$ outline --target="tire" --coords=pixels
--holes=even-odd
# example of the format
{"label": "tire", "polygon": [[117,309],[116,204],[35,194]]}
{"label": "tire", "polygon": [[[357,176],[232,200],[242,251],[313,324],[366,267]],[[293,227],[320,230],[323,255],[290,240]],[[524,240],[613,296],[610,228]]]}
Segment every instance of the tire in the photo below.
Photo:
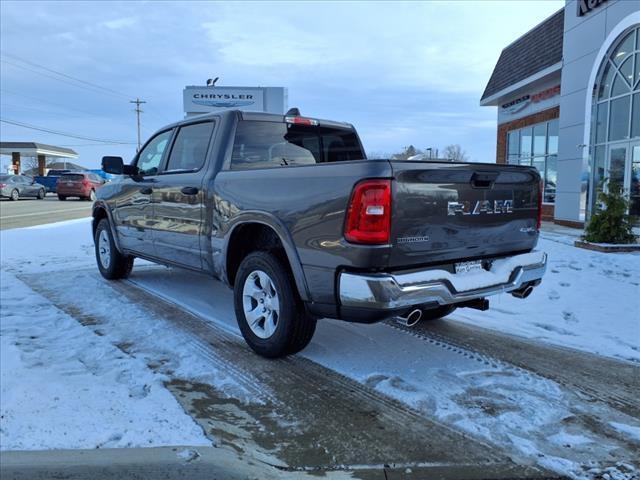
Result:
{"label": "tire", "polygon": [[[234,303],[238,325],[247,344],[258,354],[267,358],[277,358],[296,353],[305,348],[312,339],[316,326],[316,319],[307,314],[299,297],[286,261],[269,252],[260,251],[249,254],[241,263],[235,278],[234,291]],[[246,313],[256,312],[252,327]],[[257,298],[262,298],[264,302],[262,308]]]}
{"label": "tire", "polygon": [[92,202],[96,200],[96,197],[95,190],[92,189],[90,192],[89,196],[85,199]]}
{"label": "tire", "polygon": [[103,277],[109,280],[113,280],[122,279],[128,277],[133,267],[134,257],[121,254],[116,248],[109,223],[108,219],[101,219],[97,226],[94,238],[96,260],[98,268]]}
{"label": "tire", "polygon": [[45,198],[46,194],[45,190],[43,189],[42,189],[38,192],[37,199],[41,200]]}
{"label": "tire", "polygon": [[19,199],[19,192],[17,189],[13,189],[15,190],[12,190],[9,197],[11,201],[18,201]]}
{"label": "tire", "polygon": [[454,305],[444,305],[435,308],[422,310],[422,314],[421,321],[432,321],[440,319],[450,314],[458,308]]}
{"label": "tire", "polygon": [[66,201],[67,197],[62,195],[58,194],[58,199],[61,201]]}

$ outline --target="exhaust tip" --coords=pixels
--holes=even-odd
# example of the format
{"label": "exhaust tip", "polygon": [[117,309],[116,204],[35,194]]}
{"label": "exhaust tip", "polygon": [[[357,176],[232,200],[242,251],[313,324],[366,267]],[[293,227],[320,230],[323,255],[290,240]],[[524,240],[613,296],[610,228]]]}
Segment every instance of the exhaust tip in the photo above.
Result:
{"label": "exhaust tip", "polygon": [[413,309],[409,314],[404,317],[398,317],[398,321],[405,326],[412,327],[416,325],[420,320],[422,316],[422,310],[418,309]]}
{"label": "exhaust tip", "polygon": [[528,297],[532,292],[533,290],[533,286],[529,285],[523,288],[512,292],[512,295],[517,298],[524,299]]}

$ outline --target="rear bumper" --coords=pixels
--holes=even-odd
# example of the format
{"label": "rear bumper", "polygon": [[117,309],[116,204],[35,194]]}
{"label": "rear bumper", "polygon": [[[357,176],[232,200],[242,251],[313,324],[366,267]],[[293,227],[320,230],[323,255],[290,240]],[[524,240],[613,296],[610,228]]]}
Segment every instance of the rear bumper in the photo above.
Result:
{"label": "rear bumper", "polygon": [[340,273],[338,289],[341,307],[391,310],[396,310],[401,308],[429,304],[447,305],[468,301],[518,289],[529,283],[540,280],[546,271],[547,256],[545,252],[536,251],[494,261],[490,270],[466,275],[456,275],[443,270],[426,270],[402,274],[364,274],[345,272]]}
{"label": "rear bumper", "polygon": [[70,187],[58,185],[57,190],[57,194],[65,196],[73,196],[88,197],[90,193],[90,189],[87,189],[83,187]]}

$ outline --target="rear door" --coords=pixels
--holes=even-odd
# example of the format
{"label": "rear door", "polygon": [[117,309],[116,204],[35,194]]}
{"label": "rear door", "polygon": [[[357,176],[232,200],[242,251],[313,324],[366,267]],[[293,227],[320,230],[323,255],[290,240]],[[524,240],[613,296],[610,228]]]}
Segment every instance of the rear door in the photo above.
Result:
{"label": "rear door", "polygon": [[410,161],[391,161],[394,178],[392,221],[392,242],[396,248],[392,249],[390,267],[408,267],[423,264],[506,254],[534,248],[537,238],[537,220],[539,176],[534,168],[485,164],[443,163]]}
{"label": "rear door", "polygon": [[169,129],[158,134],[147,142],[134,161],[139,171],[139,175],[135,177],[124,177],[119,184],[120,192],[115,200],[115,219],[119,234],[121,244],[127,249],[149,256],[155,256],[152,233],[153,223],[153,206],[151,202],[153,190],[157,183],[158,174],[172,137],[173,130]]}
{"label": "rear door", "polygon": [[200,244],[200,237],[203,233],[203,223],[202,219],[205,197],[203,190],[203,178],[207,167],[206,162],[215,124],[211,119],[203,122],[182,125],[177,132],[165,166],[156,181],[152,198],[154,206],[153,237],[156,252],[158,256],[189,267],[198,268],[202,267]]}

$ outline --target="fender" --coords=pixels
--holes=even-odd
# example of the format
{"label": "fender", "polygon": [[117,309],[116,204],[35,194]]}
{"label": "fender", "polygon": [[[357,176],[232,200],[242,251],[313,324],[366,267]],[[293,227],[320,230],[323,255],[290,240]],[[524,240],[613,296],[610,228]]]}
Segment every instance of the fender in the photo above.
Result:
{"label": "fender", "polygon": [[94,231],[97,226],[95,223],[95,214],[97,210],[104,210],[107,216],[109,223],[112,235],[116,248],[120,253],[124,253],[124,251],[121,247],[119,241],[119,237],[118,237],[114,219],[113,218],[112,213],[105,202],[101,200],[96,200],[93,205],[92,210],[92,231]]}
{"label": "fender", "polygon": [[299,295],[304,302],[309,301],[310,297],[306,280],[300,259],[293,240],[286,226],[276,217],[272,214],[261,211],[244,211],[232,220],[224,238],[222,249],[222,257],[224,261],[222,265],[222,277],[229,286],[229,281],[226,269],[226,261],[230,238],[237,227],[249,223],[257,223],[262,224],[271,228],[276,232],[283,246],[293,273],[294,279]]}

